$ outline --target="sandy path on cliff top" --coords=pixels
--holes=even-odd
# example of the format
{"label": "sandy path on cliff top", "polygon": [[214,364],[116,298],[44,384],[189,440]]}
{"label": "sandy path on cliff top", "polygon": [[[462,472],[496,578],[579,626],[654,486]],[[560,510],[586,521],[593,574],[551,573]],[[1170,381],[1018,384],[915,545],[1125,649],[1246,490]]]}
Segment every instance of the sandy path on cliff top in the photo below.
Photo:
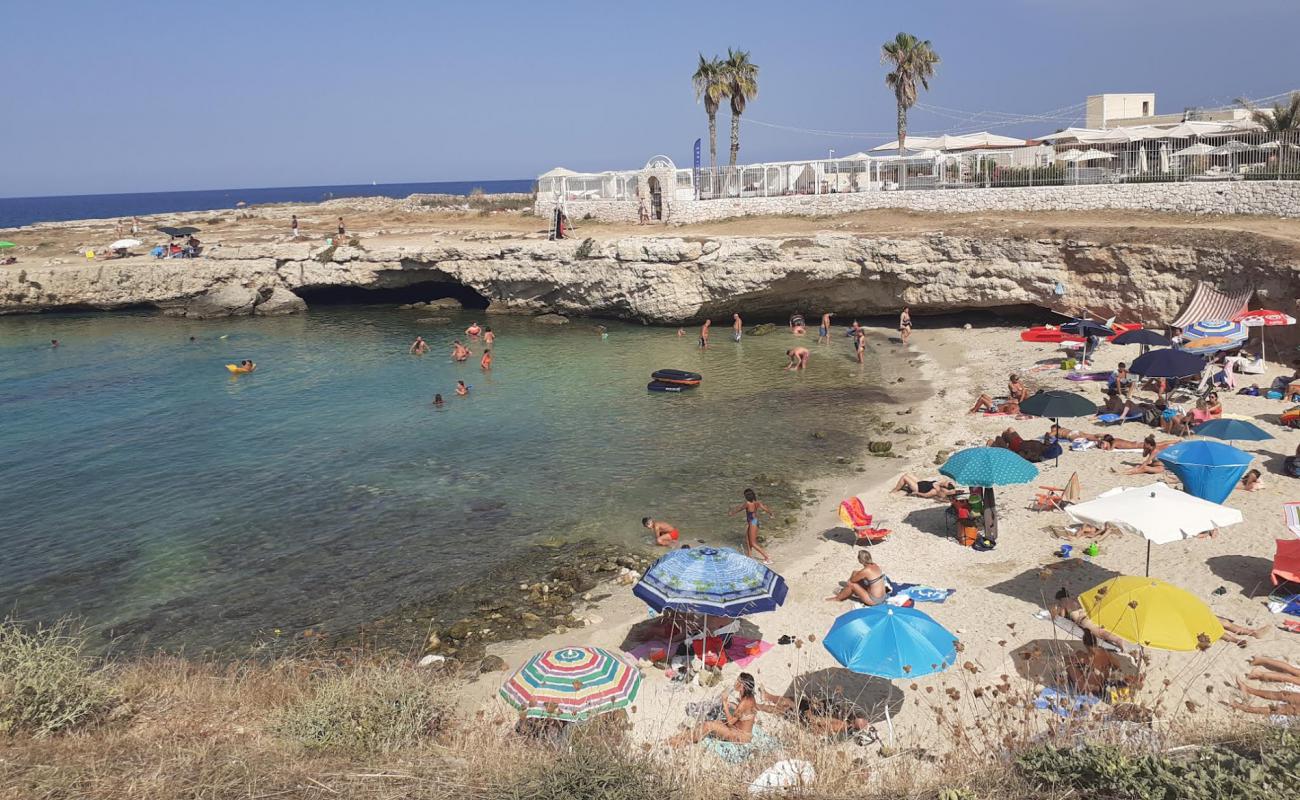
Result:
{"label": "sandy path on cliff top", "polygon": [[[958,590],[946,603],[920,606],[959,636],[965,647],[958,660],[978,672],[958,668],[914,681],[897,681],[905,701],[895,707],[898,736],[907,745],[942,749],[946,731],[935,724],[931,706],[940,706],[966,726],[990,712],[971,690],[1009,680],[1013,692],[1036,692],[1039,685],[1028,677],[1045,659],[1024,660],[1021,654],[1054,648],[1053,638],[1078,646],[1032,615],[1060,587],[1084,591],[1115,573],[1142,574],[1146,543],[1136,536],[1106,538],[1096,559],[1059,560],[1054,554],[1060,543],[1043,528],[1066,521],[1065,513],[1028,510],[1040,484],[1062,485],[1077,471],[1085,500],[1111,487],[1147,485],[1153,477],[1114,474],[1136,459],[1133,453],[1067,452],[1057,469],[1045,463],[1033,484],[999,489],[1000,541],[997,550],[983,554],[960,546],[943,535],[942,506],[892,493],[860,476],[807,476],[823,497],[798,525],[799,533],[774,547],[775,568],[786,577],[791,591],[784,608],[751,619],[768,641],[787,633],[800,637],[800,645],[777,646],[748,667],[762,688],[785,693],[796,676],[837,666],[819,642],[837,615],[852,607],[823,600],[855,568],[855,553],[834,513],[839,499],[868,490],[870,512],[895,534],[872,552],[893,580],[924,583]],[[1031,387],[1081,389],[1095,400],[1103,383],[1069,383],[1057,368],[1031,372],[1038,361],[1058,356],[1049,345],[1023,344],[1013,329],[993,327],[973,329],[917,329],[912,352],[937,395],[916,405],[913,414],[886,412],[920,431],[902,458],[883,460],[889,481],[905,470],[927,479],[937,475],[936,450],[979,444],[1011,424],[1028,437],[1045,433],[1047,421],[967,415],[966,410],[981,390],[999,391],[1011,369],[1027,375]],[[1264,608],[1275,538],[1288,535],[1282,522],[1281,503],[1295,498],[1297,483],[1279,475],[1282,454],[1294,453],[1300,432],[1265,424],[1277,439],[1243,446],[1266,471],[1265,487],[1256,493],[1234,492],[1227,503],[1243,512],[1246,521],[1214,537],[1154,547],[1151,574],[1193,592],[1221,616],[1249,626],[1276,625],[1278,619]],[[1202,654],[1149,651],[1150,671],[1145,698],[1160,697],[1168,725],[1190,725],[1229,712],[1215,701],[1236,696],[1224,683],[1244,673],[1252,654],[1300,660],[1300,637],[1275,630],[1242,649],[1221,641]],[[594,611],[603,621],[589,628],[493,647],[512,670],[535,651],[572,643],[619,647],[631,626],[648,618],[645,606],[631,597],[630,587],[613,585],[611,598]],[[717,695],[721,688],[676,685],[645,663],[646,677],[632,717],[637,739],[660,741],[686,721],[685,706]],[[463,695],[465,705],[489,709],[489,718],[507,726],[513,716],[493,694],[507,672],[483,675]],[[1225,395],[1226,412],[1275,421],[1281,404],[1266,399]],[[1108,368],[1136,353],[1129,348],[1106,346],[1097,357],[1097,368]],[[874,345],[886,359],[903,354],[902,346],[876,339]],[[1150,429],[1128,423],[1115,434],[1138,440]],[[830,357],[814,350],[810,369],[832,368]],[[785,723],[761,714],[760,723],[779,736]],[[739,669],[729,664],[723,685],[729,686]],[[1279,369],[1251,378],[1265,385]],[[950,700],[946,689],[958,691],[960,700]],[[1048,712],[1033,712],[1044,723]],[[877,683],[873,698],[886,689]]]}
{"label": "sandy path on cliff top", "polygon": [[[834,217],[751,217],[677,227],[577,221],[576,236],[609,239],[631,236],[740,236],[761,237],[808,236],[823,232],[900,236],[942,232],[954,235],[997,237],[1070,238],[1150,244],[1204,245],[1204,237],[1250,233],[1252,240],[1274,247],[1278,258],[1296,258],[1300,251],[1300,220],[1258,217],[1208,217],[1130,212],[990,212],[974,214],[940,214],[877,209]],[[202,229],[200,237],[208,246],[291,242],[288,220],[294,212],[300,216],[303,240],[321,245],[333,234],[337,216],[344,216],[350,235],[359,237],[367,248],[431,245],[435,242],[506,238],[545,238],[546,221],[516,212],[481,213],[438,210],[352,210],[340,205],[286,205],[249,209],[142,216],[144,250],[166,237],[152,232],[157,225],[194,225]],[[43,224],[17,230],[0,230],[0,236],[15,241],[19,266],[47,265],[52,262],[80,265],[85,248],[102,249],[107,243],[129,233],[130,219]]]}

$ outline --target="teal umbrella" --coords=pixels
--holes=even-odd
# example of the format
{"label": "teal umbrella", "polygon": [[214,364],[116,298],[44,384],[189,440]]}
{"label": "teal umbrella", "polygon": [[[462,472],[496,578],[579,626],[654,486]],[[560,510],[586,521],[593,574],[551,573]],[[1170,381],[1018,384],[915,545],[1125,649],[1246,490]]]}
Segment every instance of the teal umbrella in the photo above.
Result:
{"label": "teal umbrella", "polygon": [[950,456],[939,472],[962,485],[984,487],[1029,483],[1038,476],[1038,468],[1010,450],[993,447],[975,447],[960,451]]}

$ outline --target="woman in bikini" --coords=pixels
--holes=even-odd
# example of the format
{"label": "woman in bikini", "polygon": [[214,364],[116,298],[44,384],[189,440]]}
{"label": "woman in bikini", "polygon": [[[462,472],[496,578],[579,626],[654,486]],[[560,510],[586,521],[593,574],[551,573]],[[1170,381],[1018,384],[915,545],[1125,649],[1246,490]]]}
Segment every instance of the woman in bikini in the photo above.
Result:
{"label": "woman in bikini", "polygon": [[992,396],[982,393],[968,413],[975,413],[981,411],[994,411],[1007,414],[1019,414],[1019,404],[1025,400],[1029,395],[1028,389],[1016,374],[1010,374],[1008,382],[1008,399],[1004,402],[998,405]]}
{"label": "woman in bikini", "polygon": [[759,511],[767,513],[769,517],[773,516],[772,511],[758,500],[756,494],[752,488],[747,488],[743,494],[745,502],[729,511],[729,516],[744,511],[746,520],[745,549],[745,555],[751,557],[754,552],[758,553],[762,558],[763,563],[768,564],[772,563],[770,557],[758,544],[757,538],[760,525],[758,515]]}
{"label": "woman in bikini", "polygon": [[757,712],[757,706],[755,696],[755,681],[752,674],[741,672],[733,688],[738,697],[737,703],[731,703],[728,698],[723,698],[721,706],[726,721],[705,721],[669,739],[668,743],[675,747],[698,742],[708,737],[736,743],[747,743],[751,741],[753,728]]}
{"label": "woman in bikini", "polygon": [[1141,450],[1143,446],[1142,442],[1117,438],[1110,434],[1104,434],[1098,441],[1099,449],[1104,451],[1123,450]]}
{"label": "woman in bikini", "polygon": [[869,717],[859,708],[838,708],[833,701],[807,697],[802,695],[797,699],[773,694],[762,690],[763,702],[757,705],[758,710],[780,716],[807,726],[811,731],[822,736],[833,737],[865,731],[871,728]]}
{"label": "woman in bikini", "polygon": [[875,563],[869,550],[859,550],[858,558],[861,568],[851,574],[845,586],[839,593],[826,598],[827,601],[841,602],[854,598],[866,605],[871,606],[882,604],[886,598],[886,578],[882,568]]}
{"label": "woman in bikini", "polygon": [[912,328],[912,324],[909,307],[905,307],[900,314],[899,326],[900,336],[903,344],[907,344],[911,334]]}
{"label": "woman in bikini", "polygon": [[951,481],[939,479],[931,480],[920,480],[910,473],[904,473],[890,492],[902,491],[908,495],[914,497],[947,501],[956,491],[956,485]]}

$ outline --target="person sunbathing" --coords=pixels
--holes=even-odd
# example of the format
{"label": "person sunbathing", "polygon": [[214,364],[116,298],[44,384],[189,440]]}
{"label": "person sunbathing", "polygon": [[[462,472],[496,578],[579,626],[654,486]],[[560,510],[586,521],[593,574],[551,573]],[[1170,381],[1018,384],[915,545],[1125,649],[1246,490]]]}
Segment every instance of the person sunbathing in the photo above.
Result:
{"label": "person sunbathing", "polygon": [[1029,390],[1017,374],[1010,374],[1007,386],[1009,399],[1019,404],[1025,400],[1030,396]]}
{"label": "person sunbathing", "polygon": [[1048,606],[1048,611],[1052,618],[1061,618],[1069,620],[1087,633],[1092,634],[1095,638],[1113,645],[1122,650],[1128,644],[1121,638],[1099,626],[1089,618],[1079,601],[1063,587],[1055,594],[1055,602]]}
{"label": "person sunbathing", "polygon": [[1287,683],[1294,685],[1300,685],[1300,668],[1278,659],[1261,656],[1253,656],[1248,663],[1257,668],[1252,670],[1247,676],[1250,680]]}
{"label": "person sunbathing", "polygon": [[1117,668],[1112,654],[1100,646],[1097,637],[1090,631],[1085,629],[1083,635],[1084,650],[1073,654],[1066,668],[1066,679],[1069,687],[1074,693],[1101,696],[1107,686],[1113,683],[1112,677]]}
{"label": "person sunbathing", "polygon": [[861,568],[851,573],[844,587],[839,593],[826,598],[827,601],[841,602],[853,598],[868,606],[880,605],[886,601],[887,580],[882,568],[874,562],[870,550],[859,550],[858,558]]}
{"label": "person sunbathing", "polygon": [[740,698],[732,705],[725,696],[720,704],[726,721],[705,721],[670,738],[667,744],[677,747],[690,743],[697,743],[709,736],[726,741],[738,743],[747,743],[751,741],[757,710],[755,696],[755,682],[752,674],[741,672],[733,688]]}
{"label": "person sunbathing", "polygon": [[1256,628],[1239,625],[1226,618],[1221,616],[1217,617],[1225,632],[1222,638],[1226,641],[1242,647],[1247,646],[1246,638],[1262,639],[1270,633],[1272,626],[1266,625]]}
{"label": "person sunbathing", "polygon": [[838,707],[833,703],[803,696],[795,699],[762,691],[764,702],[757,705],[758,710],[780,716],[801,723],[817,734],[829,737],[833,737],[865,731],[871,728],[870,720],[864,712],[856,707],[848,708]]}
{"label": "person sunbathing", "polygon": [[1250,469],[1243,477],[1239,486],[1245,491],[1252,492],[1264,488],[1261,479],[1262,472],[1258,469]]}
{"label": "person sunbathing", "polygon": [[1159,461],[1158,456],[1161,451],[1177,441],[1169,441],[1162,443],[1157,443],[1154,436],[1149,436],[1142,442],[1142,460],[1135,466],[1124,472],[1128,475],[1147,474],[1163,474],[1166,470],[1163,462]]}
{"label": "person sunbathing", "polygon": [[956,486],[952,481],[939,478],[932,480],[920,480],[910,473],[904,473],[890,492],[902,491],[909,496],[944,501],[950,499],[956,492]]}
{"label": "person sunbathing", "polygon": [[1019,414],[1019,402],[1013,398],[1000,403],[986,393],[982,393],[971,408],[968,413],[976,413],[982,411],[993,413],[1012,414]]}
{"label": "person sunbathing", "polygon": [[1223,412],[1223,407],[1217,392],[1211,390],[1206,397],[1207,410],[1211,418],[1218,418],[1222,416]]}
{"label": "person sunbathing", "polygon": [[1049,429],[1048,433],[1044,440],[1063,440],[1069,442],[1083,440],[1096,442],[1102,437],[1097,434],[1091,434],[1078,430],[1070,430],[1057,423],[1053,423]]}
{"label": "person sunbathing", "polygon": [[1256,688],[1248,685],[1244,680],[1239,678],[1236,683],[1240,691],[1249,696],[1271,701],[1265,706],[1258,706],[1253,704],[1234,702],[1224,702],[1224,705],[1246,713],[1262,715],[1295,716],[1300,716],[1300,692],[1268,690]]}
{"label": "person sunbathing", "polygon": [[1140,450],[1144,447],[1142,442],[1118,438],[1107,434],[1100,437],[1098,441],[1098,445],[1100,449],[1105,451],[1122,450]]}

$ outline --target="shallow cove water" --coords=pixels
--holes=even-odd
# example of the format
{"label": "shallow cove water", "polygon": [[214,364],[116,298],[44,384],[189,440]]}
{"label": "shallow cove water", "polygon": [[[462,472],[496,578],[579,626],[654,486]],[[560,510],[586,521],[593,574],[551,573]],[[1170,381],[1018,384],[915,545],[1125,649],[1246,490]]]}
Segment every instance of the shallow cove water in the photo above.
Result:
{"label": "shallow cove water", "polygon": [[[147,314],[111,313],[0,318],[0,605],[24,620],[79,617],[105,637],[165,648],[237,650],[276,629],[341,632],[474,581],[493,581],[531,544],[596,538],[643,550],[648,539],[640,517],[657,516],[678,525],[687,539],[740,545],[743,520],[726,515],[747,486],[806,479],[855,469],[836,460],[860,456],[874,406],[884,401],[873,362],[858,366],[841,329],[829,347],[803,340],[815,353],[803,375],[781,370],[792,338],[785,330],[733,343],[729,327],[715,330],[709,350],[698,350],[695,333],[610,322],[604,339],[591,321],[551,327],[523,317],[488,317],[498,336],[490,375],[477,367],[483,344],[471,341],[471,363],[450,363],[447,348],[473,318],[462,312],[446,327],[414,324],[421,313],[371,307],[330,307],[299,317],[199,323]],[[659,367],[701,372],[704,385],[681,395],[647,393],[648,374]],[[247,357],[259,363],[256,373],[234,377],[223,366]],[[431,342],[431,354],[411,357],[406,350],[417,333]],[[787,497],[775,505],[778,529],[796,506]],[[468,398],[454,396],[458,377],[472,387]],[[435,391],[446,399],[442,410],[430,405]]]}

